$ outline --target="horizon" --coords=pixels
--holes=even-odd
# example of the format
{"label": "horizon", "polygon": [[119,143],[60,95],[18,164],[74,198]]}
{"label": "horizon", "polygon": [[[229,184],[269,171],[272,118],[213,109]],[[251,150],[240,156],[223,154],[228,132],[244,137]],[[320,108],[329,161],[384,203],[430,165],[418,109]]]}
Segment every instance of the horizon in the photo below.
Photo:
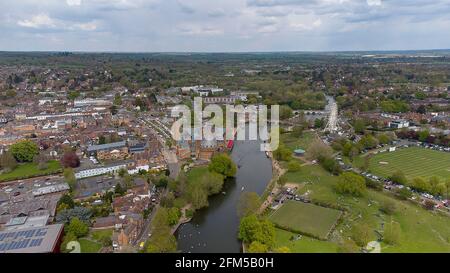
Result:
{"label": "horizon", "polygon": [[264,52],[329,52],[394,51],[429,50],[433,48],[450,48],[450,38],[447,33],[450,26],[450,3],[444,0],[433,1],[373,0],[221,0],[212,2],[205,0],[147,0],[63,0],[24,0],[14,2],[0,3],[0,31],[4,34],[0,38],[0,51],[73,52],[156,52],[211,53]]}

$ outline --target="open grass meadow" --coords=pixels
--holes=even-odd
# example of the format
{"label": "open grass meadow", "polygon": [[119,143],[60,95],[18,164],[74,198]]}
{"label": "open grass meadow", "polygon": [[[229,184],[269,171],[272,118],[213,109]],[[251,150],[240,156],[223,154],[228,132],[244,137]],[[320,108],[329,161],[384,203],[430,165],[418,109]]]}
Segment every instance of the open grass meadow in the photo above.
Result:
{"label": "open grass meadow", "polygon": [[13,171],[6,173],[0,174],[0,182],[14,180],[19,179],[23,179],[53,174],[63,171],[59,161],[52,160],[47,163],[47,168],[42,170],[38,168],[38,165],[34,163],[27,163],[19,164]]}
{"label": "open grass meadow", "polygon": [[390,152],[380,153],[372,156],[369,163],[369,169],[371,173],[383,177],[387,177],[391,175],[396,171],[401,170],[406,175],[408,179],[412,179],[416,177],[422,177],[426,179],[432,176],[437,176],[443,179],[450,178],[450,153],[432,150],[419,147],[411,147],[400,149],[394,152]]}
{"label": "open grass meadow", "polygon": [[79,240],[81,251],[81,253],[98,253],[102,247],[103,246],[99,243],[86,238],[81,238]]}
{"label": "open grass meadow", "polygon": [[337,221],[341,215],[340,211],[311,204],[294,201],[286,201],[283,205],[270,216],[270,220],[275,223],[279,227],[288,230],[310,235],[322,239],[327,239],[328,235],[337,222]]}
{"label": "open grass meadow", "polygon": [[304,131],[301,137],[295,137],[292,133],[288,133],[282,134],[280,136],[281,142],[285,144],[286,146],[287,147],[293,151],[299,148],[306,150],[314,139],[316,138],[316,133],[311,131]]}
{"label": "open grass meadow", "polygon": [[292,253],[337,253],[338,245],[332,242],[315,239],[307,236],[301,236],[301,238],[293,239],[298,235],[296,234],[282,229],[276,228],[276,233],[275,237],[276,239],[275,248],[282,247],[288,247]]}
{"label": "open grass meadow", "polygon": [[[387,192],[380,192],[368,189],[365,196],[357,198],[336,193],[334,187],[338,178],[329,174],[318,165],[312,166],[303,166],[300,171],[286,174],[289,183],[296,183],[302,186],[298,193],[302,194],[307,192],[314,203],[335,205],[345,210],[341,219],[327,241],[320,243],[305,235],[299,241],[289,241],[290,235],[277,231],[276,246],[288,246],[292,252],[315,252],[323,246],[325,252],[337,251],[337,247],[341,239],[352,236],[352,227],[357,224],[363,224],[369,226],[371,240],[382,239],[383,227],[388,222],[393,221],[400,224],[401,230],[398,243],[392,245],[382,244],[382,252],[406,252],[413,253],[418,252],[422,253],[431,252],[450,252],[450,217],[428,211],[421,207],[408,201],[399,200]],[[379,211],[383,204],[389,201],[395,203],[395,212],[390,216]]]}

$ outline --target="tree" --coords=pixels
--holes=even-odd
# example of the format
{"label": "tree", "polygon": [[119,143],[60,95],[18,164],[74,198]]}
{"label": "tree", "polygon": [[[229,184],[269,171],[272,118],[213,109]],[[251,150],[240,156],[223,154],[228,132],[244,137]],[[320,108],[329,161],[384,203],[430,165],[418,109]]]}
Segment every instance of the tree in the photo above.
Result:
{"label": "tree", "polygon": [[361,196],[365,194],[366,190],[366,185],[363,177],[354,173],[350,172],[346,172],[339,175],[338,181],[336,187],[337,192],[341,193],[342,194],[348,194],[356,196]]}
{"label": "tree", "polygon": [[292,156],[292,154],[291,150],[286,147],[283,143],[279,143],[278,149],[276,149],[273,153],[274,158],[279,161],[287,161],[291,160]]}
{"label": "tree", "polygon": [[427,140],[430,135],[429,131],[428,130],[424,130],[424,131],[419,132],[419,141],[424,142]]}
{"label": "tree", "polygon": [[223,175],[226,177],[234,177],[236,173],[237,169],[235,164],[232,160],[227,154],[223,153],[221,153],[213,156],[209,165],[209,170]]}
{"label": "tree", "polygon": [[386,244],[393,245],[395,245],[399,243],[401,234],[401,228],[399,223],[391,221],[390,223],[386,223],[384,227],[383,240]]}
{"label": "tree", "polygon": [[59,212],[56,216],[56,222],[61,223],[68,223],[72,220],[71,219],[76,217],[77,218],[81,220],[81,221],[88,222],[92,214],[91,210],[83,207],[75,207],[72,209],[66,209]]}
{"label": "tree", "polygon": [[299,162],[292,160],[290,162],[289,160],[288,167],[288,171],[291,172],[296,172],[300,171],[301,167],[301,164]]}
{"label": "tree", "polygon": [[386,199],[382,204],[380,208],[380,210],[386,214],[390,215],[394,214],[397,208],[396,207],[396,203],[393,201],[389,199]]}
{"label": "tree", "polygon": [[167,212],[168,216],[168,222],[170,226],[173,226],[177,224],[181,216],[181,212],[179,208],[173,207],[171,208],[169,208]]}
{"label": "tree", "polygon": [[331,148],[320,140],[318,139],[314,141],[313,141],[306,151],[306,157],[311,160],[317,160],[321,158],[327,158],[332,157],[333,152]]}
{"label": "tree", "polygon": [[76,217],[75,217],[71,219],[69,224],[67,227],[67,232],[70,233],[74,234],[77,238],[83,237],[87,235],[89,231],[89,229],[88,225]]}
{"label": "tree", "polygon": [[32,162],[35,156],[39,154],[39,147],[33,142],[29,140],[22,140],[12,145],[10,150],[12,154],[18,162]]}
{"label": "tree", "polygon": [[365,120],[359,119],[354,122],[354,128],[355,132],[359,134],[363,134],[365,130],[366,126],[365,122],[363,121]]}
{"label": "tree", "polygon": [[253,214],[242,218],[240,223],[239,230],[239,236],[238,234],[239,239],[246,243],[250,244],[256,241],[269,247],[269,249],[272,247],[275,241],[275,229],[273,225],[269,220],[265,219],[259,220],[256,215]]}
{"label": "tree", "polygon": [[301,126],[294,126],[293,129],[292,134],[293,136],[298,138],[302,136],[303,134],[304,128]]}
{"label": "tree", "polygon": [[73,241],[77,241],[78,238],[72,233],[66,233],[64,236],[63,241],[60,248],[61,250],[61,252],[66,252],[66,253],[71,251],[75,249],[71,248],[73,249],[67,249],[67,247],[68,243]]}
{"label": "tree", "polygon": [[68,168],[64,169],[64,170],[63,174],[66,184],[67,182],[72,190],[75,188],[76,183],[76,179],[75,174],[72,168]]}
{"label": "tree", "polygon": [[281,246],[283,247],[279,247],[273,250],[274,253],[291,253],[291,252],[290,248],[289,248],[285,246]]}
{"label": "tree", "polygon": [[426,192],[431,192],[431,186],[428,181],[424,180],[423,178],[417,177],[413,179],[411,185],[412,187],[419,191]]}
{"label": "tree", "polygon": [[8,151],[9,152],[4,152],[4,153],[0,155],[0,168],[5,169],[7,172],[10,171],[14,170],[17,166],[17,162],[12,153]]}
{"label": "tree", "polygon": [[120,196],[124,195],[126,193],[126,189],[122,186],[120,182],[116,184],[114,192],[116,192],[114,193]]}
{"label": "tree", "polygon": [[237,207],[237,213],[240,218],[248,216],[248,215],[257,213],[257,212],[261,205],[261,200],[257,193],[253,192],[245,192],[241,194]]}
{"label": "tree", "polygon": [[378,144],[378,140],[376,138],[369,134],[368,134],[364,136],[363,136],[359,142],[358,143],[358,144],[367,149],[375,148]]}
{"label": "tree", "polygon": [[397,193],[399,198],[403,200],[406,200],[412,197],[412,192],[406,188],[405,187],[401,189],[397,189],[396,192]]}
{"label": "tree", "polygon": [[408,183],[408,181],[406,177],[403,172],[399,170],[399,171],[394,172],[389,178],[392,182],[403,185],[407,185]]}
{"label": "tree", "polygon": [[286,105],[281,105],[279,111],[280,109],[280,116],[279,116],[281,120],[283,120],[291,118],[293,115],[293,111],[290,107]]}
{"label": "tree", "polygon": [[157,211],[151,224],[152,230],[152,235],[147,243],[146,252],[151,253],[160,253],[175,252],[177,247],[176,239],[173,235],[171,231],[169,220],[169,213],[166,208],[160,207]]}
{"label": "tree", "polygon": [[370,231],[371,231],[370,227],[366,224],[355,224],[352,229],[351,233],[351,237],[357,245],[361,247],[365,247],[371,240],[371,236]]}
{"label": "tree", "polygon": [[247,250],[250,253],[264,253],[268,252],[268,247],[265,245],[257,241],[253,241],[249,246]]}
{"label": "tree", "polygon": [[73,151],[66,151],[61,159],[61,164],[62,164],[64,168],[76,168],[80,166],[80,160],[76,153]]}
{"label": "tree", "polygon": [[189,198],[192,204],[195,209],[199,209],[205,207],[207,207],[209,204],[208,199],[208,195],[206,191],[199,185],[191,187],[193,188],[189,192]]}

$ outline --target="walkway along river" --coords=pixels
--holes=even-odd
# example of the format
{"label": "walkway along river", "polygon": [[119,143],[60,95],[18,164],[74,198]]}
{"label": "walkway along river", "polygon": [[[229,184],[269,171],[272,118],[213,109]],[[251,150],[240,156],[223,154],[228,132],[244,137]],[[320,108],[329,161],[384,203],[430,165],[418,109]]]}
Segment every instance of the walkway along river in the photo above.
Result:
{"label": "walkway along river", "polygon": [[239,219],[237,215],[237,205],[239,198],[243,191],[255,192],[261,195],[272,177],[272,167],[270,159],[266,157],[265,153],[260,150],[260,143],[257,141],[236,141],[232,154],[233,161],[241,168],[238,168],[236,178],[227,180],[224,185],[223,193],[209,197],[209,207],[203,209],[196,212],[193,218],[189,223],[181,225],[175,234],[178,242],[178,249],[183,252],[188,253],[237,253],[241,251],[241,245],[237,237],[238,233]]}

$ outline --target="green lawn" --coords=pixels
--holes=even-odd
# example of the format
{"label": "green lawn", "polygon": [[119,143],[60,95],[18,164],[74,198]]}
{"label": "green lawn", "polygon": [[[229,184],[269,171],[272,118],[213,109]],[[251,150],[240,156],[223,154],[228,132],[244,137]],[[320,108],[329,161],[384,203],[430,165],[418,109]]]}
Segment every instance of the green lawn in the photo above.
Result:
{"label": "green lawn", "polygon": [[90,240],[91,239],[81,238],[79,241],[81,249],[81,253],[98,253],[102,247],[102,245],[101,244]]}
{"label": "green lawn", "polygon": [[338,247],[336,243],[325,241],[318,240],[307,236],[302,236],[301,239],[294,241],[290,239],[297,234],[291,232],[276,228],[276,242],[274,248],[283,247],[288,247],[292,253],[333,253],[337,252]]}
{"label": "green lawn", "polygon": [[292,133],[288,133],[282,134],[280,136],[281,142],[285,144],[286,146],[287,147],[293,151],[296,149],[300,148],[306,150],[317,135],[313,132],[309,131],[305,131],[302,135],[301,137],[294,137]]}
{"label": "green lawn", "polygon": [[311,204],[308,204],[296,201],[289,201],[291,200],[285,202],[282,206],[271,215],[269,219],[275,223],[279,227],[284,229],[314,236],[325,240],[341,215],[340,211]]}
{"label": "green lawn", "polygon": [[[347,211],[333,233],[330,237],[329,242],[337,245],[342,238],[346,238],[350,236],[352,227],[357,223],[366,224],[371,228],[371,240],[379,239],[377,232],[383,233],[382,224],[392,220],[399,223],[401,227],[401,234],[399,244],[392,246],[382,244],[382,252],[445,252],[450,253],[450,217],[443,216],[430,212],[415,204],[397,199],[385,192],[380,192],[369,190],[366,195],[360,198],[340,195],[334,191],[334,186],[337,181],[337,177],[330,175],[319,166],[303,166],[299,172],[286,174],[289,183],[296,183],[305,185],[301,188],[300,193],[310,191],[310,198],[315,202],[333,204],[346,209]],[[396,212],[391,216],[381,213],[379,209],[386,200],[390,200],[396,204]],[[304,243],[300,252],[314,252],[322,246],[315,243],[308,244]],[[277,236],[277,245],[282,246],[286,240],[281,237],[280,242]],[[330,249],[326,244],[323,248],[323,252],[328,252]],[[291,250],[296,253],[297,248],[293,247]]]}
{"label": "green lawn", "polygon": [[48,162],[48,168],[43,170],[39,169],[37,164],[33,163],[24,163],[19,165],[12,171],[8,173],[4,173],[0,175],[0,181],[7,181],[19,179],[24,179],[39,176],[47,175],[56,173],[62,171],[61,165],[60,165],[59,161],[53,160]]}
{"label": "green lawn", "polygon": [[91,231],[90,236],[96,241],[100,241],[102,238],[107,237],[111,238],[113,234],[113,229],[105,229],[103,230],[97,230]]}
{"label": "green lawn", "polygon": [[410,147],[391,152],[380,153],[372,156],[370,160],[369,171],[374,174],[383,177],[388,177],[396,171],[401,170],[406,175],[408,179],[412,179],[418,177],[428,178],[432,176],[437,176],[443,179],[450,178],[450,153],[437,151],[418,147]]}

